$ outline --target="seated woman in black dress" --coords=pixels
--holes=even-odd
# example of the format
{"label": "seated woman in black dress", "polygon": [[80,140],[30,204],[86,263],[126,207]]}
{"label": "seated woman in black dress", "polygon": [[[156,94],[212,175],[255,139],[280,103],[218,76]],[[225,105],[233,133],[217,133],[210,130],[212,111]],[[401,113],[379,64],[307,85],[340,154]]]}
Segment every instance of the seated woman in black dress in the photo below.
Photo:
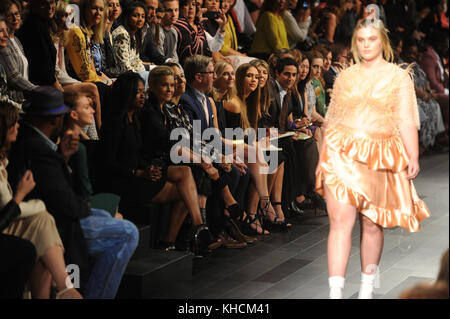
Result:
{"label": "seated woman in black dress", "polygon": [[[215,70],[218,77],[214,83],[216,91],[216,99],[220,101],[223,100],[227,127],[232,128],[240,128],[245,129],[257,127],[257,107],[259,104],[260,91],[258,85],[258,70],[254,67],[248,64],[244,64],[240,66],[236,75],[236,86],[234,82],[234,67],[226,62],[221,61],[216,64]],[[271,222],[266,225],[276,226],[280,226],[284,229],[290,225],[285,222],[282,210],[275,211],[270,200],[270,194],[273,188],[278,196],[274,196],[276,204],[281,204],[281,187],[273,187],[281,185],[275,181],[279,178],[283,179],[283,164],[279,162],[278,169],[270,174],[261,174],[262,169],[267,163],[258,161],[252,163],[246,159],[246,163],[249,167],[253,183],[254,184],[250,184],[247,221],[256,233],[261,234],[268,234],[269,232],[261,228],[261,224],[256,217],[259,215]],[[246,152],[246,158],[250,151],[255,150],[252,146],[245,144]],[[222,74],[228,74],[232,80],[221,80]],[[228,93],[233,91],[235,86],[237,92],[234,96]],[[256,151],[261,152],[257,146]],[[253,213],[256,209],[258,213]]]}
{"label": "seated woman in black dress", "polygon": [[191,217],[194,227],[194,253],[199,256],[205,252],[209,244],[210,236],[209,232],[203,224],[200,212],[196,185],[190,168],[186,166],[173,166],[163,167],[158,163],[153,164],[143,159],[143,148],[141,127],[140,112],[144,105],[146,96],[145,92],[144,81],[137,73],[127,72],[118,77],[113,88],[113,108],[101,131],[101,152],[103,159],[101,170],[103,174],[103,190],[119,194],[125,201],[137,203],[164,203],[173,202],[173,216],[184,213],[186,207]]}

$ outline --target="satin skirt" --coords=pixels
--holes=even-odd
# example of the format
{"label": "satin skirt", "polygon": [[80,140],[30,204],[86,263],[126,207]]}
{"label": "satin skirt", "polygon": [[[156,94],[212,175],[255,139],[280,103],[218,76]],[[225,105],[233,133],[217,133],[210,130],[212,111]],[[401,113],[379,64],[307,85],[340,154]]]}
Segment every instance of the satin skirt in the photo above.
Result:
{"label": "satin skirt", "polygon": [[355,206],[358,212],[364,215],[377,224],[387,228],[399,226],[411,232],[420,231],[420,221],[428,218],[430,214],[425,204],[418,196],[412,181],[407,179],[407,170],[409,159],[407,153],[399,136],[382,134],[368,134],[343,126],[337,126],[327,129],[326,136],[327,147],[324,151],[321,169],[316,177],[316,191],[323,196],[325,185],[337,201]]}

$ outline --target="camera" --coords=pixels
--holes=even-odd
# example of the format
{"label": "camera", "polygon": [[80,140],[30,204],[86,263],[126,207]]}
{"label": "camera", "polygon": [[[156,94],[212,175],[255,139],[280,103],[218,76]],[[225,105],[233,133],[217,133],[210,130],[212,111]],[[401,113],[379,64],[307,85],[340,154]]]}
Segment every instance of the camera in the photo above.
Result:
{"label": "camera", "polygon": [[209,19],[212,20],[218,19],[220,17],[220,13],[218,12],[212,11],[208,11],[204,13],[203,16],[204,17]]}

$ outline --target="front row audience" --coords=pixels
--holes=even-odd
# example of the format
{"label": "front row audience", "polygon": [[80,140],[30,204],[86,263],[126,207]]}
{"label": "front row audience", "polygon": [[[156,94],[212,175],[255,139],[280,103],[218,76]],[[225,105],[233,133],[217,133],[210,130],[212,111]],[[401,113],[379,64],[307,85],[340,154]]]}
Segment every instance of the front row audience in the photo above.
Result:
{"label": "front row audience", "polygon": [[[158,247],[168,251],[179,249],[192,251],[195,257],[204,257],[220,247],[244,248],[259,240],[257,236],[290,229],[289,218],[312,208],[327,211],[324,199],[314,191],[316,166],[323,137],[323,128],[334,81],[341,71],[354,63],[345,43],[321,44],[301,51],[303,43],[312,41],[310,7],[272,0],[251,13],[257,28],[249,56],[241,48],[242,26],[236,16],[236,1],[167,0],[159,1],[79,0],[79,26],[69,21],[74,6],[60,0],[30,0],[27,8],[15,0],[4,0],[0,5],[0,209],[1,297],[19,298],[28,290],[33,298],[114,298],[128,263],[138,243],[138,233],[129,207],[141,214],[163,205],[171,208],[167,229],[159,229]],[[448,146],[448,86],[445,82],[449,64],[443,65],[446,44],[431,34],[424,41],[400,39],[394,33],[391,38],[396,54],[396,63],[413,64],[416,92],[421,114],[420,144],[423,150]],[[81,287],[73,287],[65,267],[71,263],[80,267]],[[440,282],[430,288],[434,296],[448,291],[448,251],[446,287]],[[250,128],[264,132],[262,140],[252,141]],[[330,14],[340,31],[346,22]],[[230,128],[245,134],[232,137],[225,134]],[[334,31],[325,33],[326,43],[332,42]],[[209,143],[218,140],[220,146],[212,151]],[[413,289],[405,298],[418,296]],[[99,198],[111,200],[106,206]]]}

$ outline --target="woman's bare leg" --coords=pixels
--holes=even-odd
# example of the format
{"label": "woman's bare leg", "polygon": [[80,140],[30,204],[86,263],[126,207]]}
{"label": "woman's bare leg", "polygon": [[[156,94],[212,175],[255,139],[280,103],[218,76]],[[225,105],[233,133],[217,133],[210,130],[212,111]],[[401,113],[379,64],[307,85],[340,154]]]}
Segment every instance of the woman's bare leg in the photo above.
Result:
{"label": "woman's bare leg", "polygon": [[[284,178],[284,161],[278,168],[276,172],[274,173],[275,177],[274,180],[273,187],[271,190],[271,197],[274,203],[278,203],[282,202],[283,176]],[[276,215],[276,216],[280,222],[281,221],[285,220],[285,218],[284,213],[282,209],[282,205],[275,205],[274,207]]]}
{"label": "woman's bare leg", "polygon": [[167,170],[167,180],[168,180],[161,191],[151,200],[156,203],[167,203],[182,198],[191,216],[194,227],[202,224],[202,220],[200,212],[199,199],[195,182],[191,170],[188,166],[169,166]]}
{"label": "woman's bare leg", "polygon": [[167,233],[166,240],[168,242],[173,243],[175,242],[180,229],[181,228],[186,217],[188,213],[188,210],[182,200],[179,200],[174,203],[172,208],[171,217],[168,234]]}
{"label": "woman's bare leg", "polygon": [[32,271],[31,275],[30,286],[31,294],[33,299],[50,299],[50,287],[52,278],[50,273],[40,259],[39,259],[35,265]]}
{"label": "woman's bare leg", "polygon": [[325,185],[325,194],[327,205],[327,209],[330,222],[330,230],[328,238],[328,268],[330,277],[338,276],[341,277],[345,277],[349,257],[351,251],[352,237],[351,237],[356,218],[356,208],[348,204],[338,202]]}
{"label": "woman's bare leg", "polygon": [[375,274],[376,268],[379,264],[381,258],[384,242],[384,235],[383,228],[379,225],[373,223],[370,219],[363,215],[360,215],[361,233],[360,247],[361,251],[361,269],[363,273],[370,274]]}
{"label": "woman's bare leg", "polygon": [[322,142],[323,138],[321,128],[319,127],[317,127],[315,131],[314,138],[315,138],[317,142],[316,144],[318,148],[319,154],[322,146]]}

